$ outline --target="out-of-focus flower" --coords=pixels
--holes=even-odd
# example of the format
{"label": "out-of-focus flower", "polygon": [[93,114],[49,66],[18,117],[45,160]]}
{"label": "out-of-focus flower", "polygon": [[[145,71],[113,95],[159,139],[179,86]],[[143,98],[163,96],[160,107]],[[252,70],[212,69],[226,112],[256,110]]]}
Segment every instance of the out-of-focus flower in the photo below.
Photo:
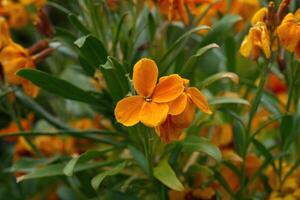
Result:
{"label": "out-of-focus flower", "polygon": [[251,20],[251,24],[254,25],[259,22],[264,22],[265,24],[267,20],[268,10],[268,9],[264,7],[264,8],[259,9],[252,18]]}
{"label": "out-of-focus flower", "polygon": [[240,49],[240,53],[245,57],[251,58],[255,60],[259,57],[261,50],[263,51],[264,55],[268,58],[269,58],[271,54],[270,43],[270,34],[265,23],[263,22],[258,22],[250,29],[249,33],[244,39],[241,45]]}
{"label": "out-of-focus flower", "polygon": [[0,52],[2,48],[6,46],[10,43],[12,42],[10,33],[8,24],[7,24],[6,20],[2,17],[0,17]]}
{"label": "out-of-focus flower", "polygon": [[202,3],[210,3],[213,1],[211,0],[155,0],[157,1],[153,0],[149,2],[151,6],[153,6],[155,2],[159,7],[163,15],[167,16],[168,20],[173,21],[182,21],[186,24],[190,23],[189,22],[189,12],[194,15],[198,15],[199,14],[199,10],[198,5]]}
{"label": "out-of-focus flower", "polygon": [[290,52],[294,52],[299,59],[300,57],[300,9],[299,9],[294,13],[296,14],[290,13],[285,16],[283,20],[277,29],[277,33],[280,40],[280,42],[286,50]]}
{"label": "out-of-focus flower", "polygon": [[9,84],[16,85],[21,85],[25,92],[28,96],[36,97],[38,93],[38,88],[29,81],[20,77],[16,75],[17,71],[24,68],[35,68],[36,63],[43,59],[52,53],[53,49],[48,46],[48,42],[44,41],[40,41],[35,44],[31,49],[27,49],[20,45],[16,43],[11,39],[7,24],[4,18],[0,18],[0,63],[4,76],[4,82]]}
{"label": "out-of-focus flower", "polygon": [[133,72],[133,85],[137,93],[136,96],[127,97],[119,101],[115,109],[115,114],[117,121],[121,123],[126,126],[132,126],[136,124],[141,121],[141,122],[150,127],[154,127],[159,125],[165,120],[167,116],[169,111],[169,107],[168,103],[180,96],[184,89],[182,79],[176,74],[161,78],[157,84],[158,73],[158,69],[155,62],[149,59],[144,58],[137,62],[134,67]]}
{"label": "out-of-focus flower", "polygon": [[44,7],[47,1],[45,0],[23,0],[19,1],[7,0],[3,0],[1,1],[0,2],[0,11],[1,9],[0,15],[4,17],[8,20],[9,25],[11,28],[15,28],[17,29],[22,28],[28,24],[31,21],[35,22],[36,21],[38,17],[37,15],[38,11]]}
{"label": "out-of-focus flower", "polygon": [[17,76],[16,73],[19,70],[25,68],[35,68],[35,64],[27,49],[23,48],[22,46],[15,43],[11,43],[11,44],[3,48],[0,52],[0,63],[3,69],[5,77],[5,82],[15,85],[22,85],[23,88],[26,93],[27,94],[33,97],[37,96],[38,92],[38,87],[34,86],[31,82],[27,80]]}
{"label": "out-of-focus flower", "polygon": [[[286,200],[284,199],[291,200],[295,200],[300,198],[300,178],[300,169],[298,168],[293,171],[288,177],[283,180],[279,180],[278,174],[274,170],[272,166],[271,166],[267,169],[266,174],[269,179],[269,184],[271,187],[272,191],[268,199],[271,200]],[[282,165],[282,177],[285,177],[290,170],[290,169],[294,166],[290,164],[285,162]],[[278,163],[275,164],[278,165]]]}
{"label": "out-of-focus flower", "polygon": [[288,87],[286,83],[276,75],[274,73],[270,73],[268,76],[268,80],[266,86],[267,89],[271,91],[275,94],[287,93],[288,91]]}
{"label": "out-of-focus flower", "polygon": [[193,199],[197,199],[210,200],[214,198],[215,194],[215,192],[213,188],[207,187],[209,188],[206,188],[188,189],[183,192],[176,191],[172,190],[168,192],[169,198],[171,200],[182,200]]}

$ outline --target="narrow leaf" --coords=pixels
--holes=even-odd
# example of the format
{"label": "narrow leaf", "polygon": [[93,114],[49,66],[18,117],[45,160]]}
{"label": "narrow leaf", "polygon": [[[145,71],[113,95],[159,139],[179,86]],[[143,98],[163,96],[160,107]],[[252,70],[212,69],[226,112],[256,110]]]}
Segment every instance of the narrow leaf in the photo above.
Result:
{"label": "narrow leaf", "polygon": [[177,178],[175,173],[169,164],[166,160],[164,160],[160,162],[157,167],[154,168],[154,177],[155,177],[165,185],[174,190],[179,191],[183,191],[184,189],[184,187],[181,182]]}
{"label": "narrow leaf", "polygon": [[97,104],[97,100],[87,92],[66,81],[57,78],[51,75],[44,72],[37,70],[27,69],[23,69],[19,71],[18,70],[17,75],[31,81],[34,84],[47,91],[63,97],[69,99],[84,102],[86,103]]}

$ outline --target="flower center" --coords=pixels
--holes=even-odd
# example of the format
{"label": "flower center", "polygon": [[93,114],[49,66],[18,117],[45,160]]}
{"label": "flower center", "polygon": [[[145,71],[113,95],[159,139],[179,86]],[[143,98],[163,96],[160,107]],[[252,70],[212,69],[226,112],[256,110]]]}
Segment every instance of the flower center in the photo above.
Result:
{"label": "flower center", "polygon": [[147,102],[151,102],[152,101],[151,97],[147,96],[149,97],[144,97],[145,101]]}

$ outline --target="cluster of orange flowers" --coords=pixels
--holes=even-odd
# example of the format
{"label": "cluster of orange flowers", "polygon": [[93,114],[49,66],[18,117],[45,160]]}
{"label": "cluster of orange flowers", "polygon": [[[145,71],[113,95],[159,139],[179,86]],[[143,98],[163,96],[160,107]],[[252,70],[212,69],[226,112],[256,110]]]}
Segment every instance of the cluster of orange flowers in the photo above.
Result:
{"label": "cluster of orange flowers", "polygon": [[194,17],[199,17],[204,14],[200,24],[211,26],[216,19],[218,19],[220,14],[224,15],[228,13],[237,14],[241,16],[242,20],[237,26],[237,30],[241,30],[244,26],[245,22],[260,8],[260,2],[257,0],[234,0],[230,1],[230,5],[227,5],[229,1],[223,0],[218,1],[208,0],[152,0],[150,5],[158,4],[161,11],[164,15],[168,17],[169,20],[174,21],[182,20],[186,24],[188,24],[190,20],[189,13]]}
{"label": "cluster of orange flowers", "polygon": [[157,133],[163,141],[168,142],[179,139],[182,134],[184,129],[188,127],[192,123],[195,113],[195,106],[207,114],[211,114],[212,113],[208,105],[208,103],[204,95],[195,87],[188,87],[189,81],[182,78],[177,74],[161,77],[157,84],[158,74],[158,68],[155,62],[149,59],[143,58],[134,65],[133,72],[133,86],[137,94],[133,96],[127,97],[118,102],[115,109],[116,120],[126,126],[132,126],[140,122],[150,127],[154,127]]}
{"label": "cluster of orange flowers", "polygon": [[[83,152],[91,146],[91,142],[85,139],[76,139],[72,137],[50,136],[37,136],[31,141],[36,147],[44,156],[49,157],[60,154],[66,154],[68,155],[79,154]],[[36,157],[34,151],[28,143],[23,137],[9,137],[6,141],[15,142],[15,147],[14,162],[24,157]],[[101,125],[99,123],[99,117],[97,117],[93,120],[86,118],[82,118],[82,119],[70,122],[70,125],[74,128],[81,130],[94,129],[101,129]],[[11,122],[8,126],[0,130],[0,134],[6,134],[19,132],[19,127],[15,122]],[[30,131],[32,127],[33,115],[29,114],[27,119],[20,120],[20,125],[24,131]]]}
{"label": "cluster of orange flowers", "polygon": [[5,17],[7,20],[11,28],[22,28],[32,21],[35,23],[37,23],[39,19],[38,16],[38,12],[44,7],[47,2],[47,0],[0,0],[0,16]]}
{"label": "cluster of orange flowers", "polygon": [[299,23],[300,19],[300,8],[294,14],[290,13],[284,16],[282,16],[284,13],[284,7],[288,6],[287,1],[283,1],[277,12],[276,12],[272,3],[269,6],[269,8],[261,8],[253,17],[251,22],[252,26],[248,34],[245,38],[241,46],[240,51],[243,56],[251,58],[255,60],[259,57],[261,49],[267,59],[271,57],[271,52],[277,50],[279,44],[283,47],[290,52],[294,52],[299,59],[300,57],[300,27]]}

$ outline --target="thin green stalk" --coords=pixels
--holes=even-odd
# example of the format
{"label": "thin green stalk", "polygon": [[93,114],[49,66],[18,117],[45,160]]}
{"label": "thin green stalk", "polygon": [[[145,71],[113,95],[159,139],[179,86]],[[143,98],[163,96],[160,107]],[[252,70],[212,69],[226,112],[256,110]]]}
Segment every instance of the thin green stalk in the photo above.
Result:
{"label": "thin green stalk", "polygon": [[[299,67],[297,66],[295,73],[294,70],[294,61],[292,61],[291,68],[292,73],[291,76],[292,77],[291,84],[289,88],[288,97],[288,101],[286,105],[286,112],[287,114],[290,110],[293,98],[294,90],[296,86],[296,84],[298,79]],[[292,58],[293,60],[293,57]]]}
{"label": "thin green stalk", "polygon": [[[98,137],[94,135],[98,133],[97,132],[91,131],[69,131],[61,130],[59,131],[23,131],[10,133],[2,134],[1,133],[0,138],[14,137],[17,136],[24,136],[28,138],[28,137],[39,136],[62,136],[64,135],[76,137],[91,140],[97,142],[99,142],[116,145],[120,145],[120,142],[118,142],[109,138]],[[92,135],[90,134],[95,133]]]}
{"label": "thin green stalk", "polygon": [[[264,87],[267,80],[267,76],[269,68],[272,63],[272,59],[270,59],[267,64],[266,66],[265,64],[260,77],[260,81],[257,92],[256,93],[251,105],[252,105],[251,109],[249,113],[249,118],[246,130],[246,143],[242,153],[242,159],[245,161],[245,158],[247,154],[248,149],[250,145],[251,135],[251,128],[252,122],[257,111],[261,102],[261,98],[263,93]],[[246,176],[245,172],[246,168],[245,163],[246,162],[242,162],[241,166],[241,170],[242,174],[240,180],[241,178],[241,188],[237,195],[243,195],[246,183]]]}

